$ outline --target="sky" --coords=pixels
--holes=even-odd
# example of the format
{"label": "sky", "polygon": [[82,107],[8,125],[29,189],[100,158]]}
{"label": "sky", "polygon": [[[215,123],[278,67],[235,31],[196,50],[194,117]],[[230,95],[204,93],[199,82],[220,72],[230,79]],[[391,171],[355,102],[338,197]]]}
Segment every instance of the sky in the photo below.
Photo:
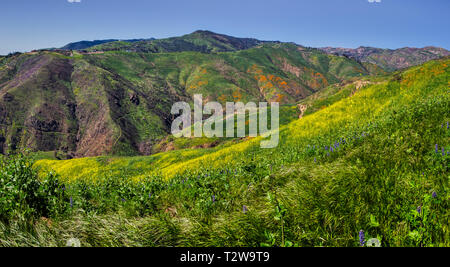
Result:
{"label": "sky", "polygon": [[15,51],[23,52],[37,49],[63,46],[67,43],[84,40],[110,39],[160,38],[179,36],[199,30],[206,30],[238,37],[249,37],[265,40],[292,42],[306,46],[317,47],[331,46],[355,48],[361,46],[370,46],[393,49],[407,46],[411,47],[440,46],[450,50],[450,0],[165,0],[161,1],[151,0],[0,0],[0,56]]}

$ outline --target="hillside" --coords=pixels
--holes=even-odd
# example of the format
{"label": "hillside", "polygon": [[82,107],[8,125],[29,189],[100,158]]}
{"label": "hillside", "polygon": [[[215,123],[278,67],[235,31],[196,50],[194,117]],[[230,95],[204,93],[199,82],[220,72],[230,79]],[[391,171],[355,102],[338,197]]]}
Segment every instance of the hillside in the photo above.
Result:
{"label": "hillside", "polygon": [[255,47],[264,43],[280,43],[278,42],[266,42],[251,38],[239,38],[216,33],[209,31],[200,30],[183,36],[163,39],[149,40],[131,43],[123,42],[113,42],[92,47],[91,50],[104,51],[126,51],[139,52],[162,53],[175,52],[190,51],[207,53],[216,52],[227,52],[243,50]]}
{"label": "hillside", "polygon": [[[280,145],[274,149],[259,149],[260,137],[220,148],[173,151],[145,157],[101,157],[61,161],[41,160],[34,165],[44,175],[53,169],[68,186],[65,197],[71,201],[69,221],[77,217],[76,225],[62,221],[53,222],[52,230],[38,230],[43,238],[37,239],[33,232],[21,233],[26,239],[0,231],[0,240],[39,245],[57,244],[63,235],[77,229],[77,236],[85,246],[346,246],[359,246],[362,231],[367,239],[374,237],[381,241],[381,246],[448,246],[449,184],[448,168],[450,145],[448,81],[450,77],[450,59],[446,58],[373,80],[355,90],[349,90],[349,85],[318,94],[317,100],[328,105],[280,128]],[[321,106],[313,99],[306,99],[313,106]],[[125,227],[122,216],[127,216]]]}
{"label": "hillside", "polygon": [[[188,51],[207,53],[227,52],[243,50],[259,46],[263,44],[278,44],[281,42],[275,41],[263,41],[251,38],[238,38],[209,31],[200,30],[180,37],[165,38],[165,39],[146,40],[135,42],[124,42],[122,41],[110,42],[91,47],[90,51],[119,51],[136,52],[159,53],[166,53]],[[429,46],[422,48],[411,48],[407,47],[398,49],[385,49],[370,47],[360,47],[355,49],[327,47],[319,48],[323,52],[334,55],[343,56],[356,60],[365,66],[370,72],[376,65],[385,71],[389,72],[422,64],[430,60],[441,58],[450,54],[447,50],[442,48]],[[305,47],[297,45],[300,49]]]}
{"label": "hillside", "polygon": [[391,49],[384,49],[369,47],[360,47],[356,49],[344,48],[335,48],[331,47],[319,48],[326,53],[352,58],[360,62],[375,64],[386,71],[392,71],[406,68],[422,64],[430,60],[431,60],[450,55],[450,52],[445,49],[436,47],[428,46],[430,47],[418,48],[411,48],[407,47],[393,50]]}
{"label": "hillside", "polygon": [[[325,92],[320,92],[310,97],[314,100],[305,99],[302,103],[307,103],[312,108],[310,115],[281,127],[280,131],[283,144],[279,149],[292,149],[291,144],[308,143],[311,147],[316,140],[322,142],[331,136],[340,135],[352,129],[367,129],[367,123],[374,124],[388,114],[392,108],[402,106],[409,107],[421,99],[436,98],[443,98],[445,104],[447,104],[446,86],[449,76],[450,59],[431,62],[422,67],[418,67],[396,75],[380,78],[376,81],[368,82],[365,86],[357,87],[351,84],[346,86],[339,87],[333,92],[326,94],[325,98],[329,103],[325,106],[321,105],[324,100],[320,97]],[[186,150],[163,153],[148,157],[129,158],[137,167],[129,166],[126,158],[111,158],[111,160],[98,160],[94,158],[79,159],[66,161],[47,161],[57,170],[60,165],[69,173],[61,173],[64,177],[79,178],[97,177],[97,174],[91,170],[99,170],[103,168],[108,171],[114,170],[115,163],[119,163],[119,169],[123,167],[120,162],[125,159],[126,170],[132,173],[139,171],[139,177],[167,171],[169,177],[179,172],[183,172],[187,169],[194,170],[200,168],[217,168],[226,164],[231,153],[235,157],[234,150],[240,151],[236,154],[246,154],[242,151],[258,150],[258,157],[265,158],[264,152],[275,153],[271,150],[258,149],[260,138],[256,138],[237,144],[233,144],[224,148]],[[149,170],[157,171],[145,174],[143,166],[148,166]],[[67,167],[75,163],[75,171]],[[77,162],[87,167],[86,168],[77,166]],[[240,158],[235,158],[233,161],[239,162]],[[321,109],[314,109],[315,106],[321,106]],[[86,166],[96,166],[91,169]],[[430,72],[434,76],[428,77]],[[192,156],[195,160],[189,160]],[[158,161],[158,164],[151,164]]]}
{"label": "hillside", "polygon": [[[192,102],[193,94],[202,94],[205,101],[217,101],[223,104],[229,101],[280,102],[286,123],[302,113],[307,97],[321,95],[326,101],[319,106],[317,101],[307,109],[305,115],[328,105],[327,93],[348,84],[360,87],[359,83],[388,75],[388,70],[419,64],[427,60],[442,56],[448,51],[439,48],[387,50],[371,48],[343,51],[330,49],[323,50],[303,47],[292,43],[269,42],[248,38],[238,38],[206,31],[198,31],[184,36],[156,40],[107,42],[82,51],[62,50],[44,50],[25,53],[16,53],[0,58],[0,155],[24,148],[41,153],[43,157],[60,159],[109,155],[127,156],[146,155],[177,149],[221,146],[224,142],[216,140],[173,140],[169,134],[172,117],[170,110],[173,103],[180,101]],[[388,64],[382,57],[390,58]],[[391,65],[401,61],[403,65]]]}
{"label": "hillside", "polygon": [[110,39],[102,40],[86,41],[82,41],[70,43],[62,47],[61,49],[66,50],[82,50],[90,48],[94,46],[95,46],[107,43],[123,41],[122,42],[130,43],[148,40],[154,40],[154,38],[150,38],[148,39],[132,39],[126,40]]}
{"label": "hillside", "polygon": [[[326,54],[318,50],[299,47],[293,44],[266,43],[253,48],[231,52],[203,53],[189,51],[173,53],[143,53],[116,51],[93,53],[82,53],[67,51],[39,51],[9,56],[0,62],[0,152],[4,153],[26,147],[34,151],[53,152],[57,158],[65,158],[106,155],[148,155],[155,151],[154,146],[168,135],[172,118],[170,111],[172,104],[181,100],[191,102],[194,94],[202,93],[205,100],[216,100],[222,103],[229,101],[278,101],[284,104],[295,104],[300,100],[328,86],[350,78],[384,72],[374,65],[371,70],[351,59]],[[246,47],[244,43],[234,44],[234,47]]]}

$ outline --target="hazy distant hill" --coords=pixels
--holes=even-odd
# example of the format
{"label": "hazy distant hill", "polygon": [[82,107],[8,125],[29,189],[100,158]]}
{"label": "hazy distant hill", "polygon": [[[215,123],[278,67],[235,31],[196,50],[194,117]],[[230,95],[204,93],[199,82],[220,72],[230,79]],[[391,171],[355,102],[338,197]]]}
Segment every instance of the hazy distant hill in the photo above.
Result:
{"label": "hazy distant hill", "polygon": [[393,50],[389,49],[383,49],[371,47],[360,47],[355,49],[347,48],[335,48],[331,47],[319,48],[324,52],[336,55],[345,56],[349,57],[362,62],[372,63],[377,65],[388,71],[402,69],[422,64],[430,60],[437,59],[450,54],[448,50],[442,48],[429,46],[430,47],[418,48],[411,48],[407,47]]}

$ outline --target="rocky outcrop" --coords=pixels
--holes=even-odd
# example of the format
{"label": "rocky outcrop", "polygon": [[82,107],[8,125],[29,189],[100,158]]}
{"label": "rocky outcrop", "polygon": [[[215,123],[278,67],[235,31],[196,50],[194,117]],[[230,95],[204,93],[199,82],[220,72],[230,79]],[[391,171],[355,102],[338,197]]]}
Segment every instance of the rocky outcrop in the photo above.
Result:
{"label": "rocky outcrop", "polygon": [[308,108],[308,106],[307,105],[299,104],[298,103],[298,107],[300,112],[299,119],[303,118],[304,114]]}

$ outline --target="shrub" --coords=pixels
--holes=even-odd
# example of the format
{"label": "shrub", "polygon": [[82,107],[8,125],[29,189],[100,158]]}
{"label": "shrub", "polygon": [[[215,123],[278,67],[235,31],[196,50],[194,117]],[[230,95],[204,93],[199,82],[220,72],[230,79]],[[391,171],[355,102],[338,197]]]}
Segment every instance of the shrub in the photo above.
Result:
{"label": "shrub", "polygon": [[46,216],[55,215],[65,210],[64,204],[65,194],[65,185],[59,184],[58,179],[53,173],[49,173],[45,178],[39,180],[36,171],[32,168],[33,164],[33,160],[27,155],[23,153],[0,158],[0,221],[7,222],[13,218],[27,218],[39,216]]}

